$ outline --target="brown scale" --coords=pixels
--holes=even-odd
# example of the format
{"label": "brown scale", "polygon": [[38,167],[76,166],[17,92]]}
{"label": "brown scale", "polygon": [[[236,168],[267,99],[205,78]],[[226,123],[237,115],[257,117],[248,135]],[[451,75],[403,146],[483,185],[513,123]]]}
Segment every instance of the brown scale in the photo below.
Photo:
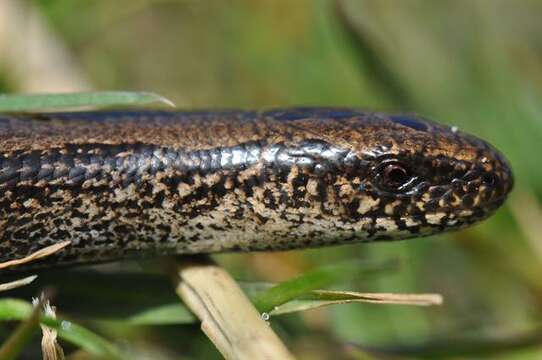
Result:
{"label": "brown scale", "polygon": [[347,109],[317,108],[295,108],[266,111],[196,111],[192,112],[120,111],[20,115],[0,115],[0,262],[22,257],[46,246],[70,239],[72,244],[57,254],[33,265],[46,266],[92,263],[161,254],[290,249],[379,240],[392,240],[423,236],[470,225],[492,214],[502,203],[513,185],[511,170],[502,156],[491,146],[478,138],[413,115],[391,115]]}

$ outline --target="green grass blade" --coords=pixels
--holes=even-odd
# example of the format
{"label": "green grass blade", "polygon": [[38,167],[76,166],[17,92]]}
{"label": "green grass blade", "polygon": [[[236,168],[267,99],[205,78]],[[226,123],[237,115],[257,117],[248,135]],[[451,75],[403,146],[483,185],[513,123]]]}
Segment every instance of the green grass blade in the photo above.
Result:
{"label": "green grass blade", "polygon": [[42,323],[58,331],[58,336],[67,341],[79,347],[96,356],[106,359],[124,359],[120,351],[111,343],[105,339],[91,331],[81,326],[65,320],[58,320],[44,317],[42,319]]}
{"label": "green grass blade", "polygon": [[56,94],[39,94],[17,95],[0,95],[0,112],[18,112],[59,109],[75,109],[85,107],[90,107],[95,108],[117,106],[138,106],[150,104],[162,104],[170,106],[175,106],[172,102],[166,98],[157,94],[148,92],[105,91],[100,92],[91,92]]}
{"label": "green grass blade", "polygon": [[126,319],[118,320],[112,320],[115,322],[120,322],[124,324],[135,325],[160,325],[183,324],[188,324],[195,323],[197,320],[195,316],[181,303],[172,303],[148,309],[133,315]]}
{"label": "green grass blade", "polygon": [[32,305],[27,302],[21,300],[15,299],[0,299],[0,321],[22,320],[27,318],[32,313],[33,309]]}
{"label": "green grass blade", "polygon": [[0,348],[0,359],[7,360],[16,359],[19,354],[27,343],[32,339],[38,328],[40,323],[41,305],[32,310],[31,315],[24,320],[2,345]]}
{"label": "green grass blade", "polygon": [[347,281],[355,277],[369,274],[386,269],[390,268],[391,263],[378,264],[370,263],[363,261],[351,261],[331,266],[325,266],[305,273],[295,278],[286,281],[274,286],[255,297],[253,302],[258,310],[262,312],[270,312],[276,307],[316,289],[321,289],[340,281],[342,282]]}
{"label": "green grass blade", "polygon": [[[81,326],[68,321],[54,319],[49,317],[41,316],[41,323],[57,330],[59,337],[75,345],[97,357],[111,359],[122,359],[121,352],[111,343],[105,339],[89,330]],[[23,321],[31,316],[33,309],[32,305],[21,300],[13,299],[0,299],[0,321],[20,320]]]}

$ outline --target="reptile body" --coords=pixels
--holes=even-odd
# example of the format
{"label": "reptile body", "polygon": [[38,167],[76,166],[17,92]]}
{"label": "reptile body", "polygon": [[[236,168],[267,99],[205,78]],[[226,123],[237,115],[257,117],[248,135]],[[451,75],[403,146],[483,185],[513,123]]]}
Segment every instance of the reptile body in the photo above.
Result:
{"label": "reptile body", "polygon": [[135,257],[177,253],[190,254],[219,252],[291,249],[364,241],[391,240],[423,236],[464,227],[489,216],[500,206],[513,185],[511,170],[501,155],[489,144],[473,136],[413,115],[391,115],[346,109],[316,108],[294,108],[265,111],[94,111],[88,112],[0,115],[0,262],[23,257],[49,245],[68,240],[72,243],[60,252],[36,263],[41,266],[93,263]]}

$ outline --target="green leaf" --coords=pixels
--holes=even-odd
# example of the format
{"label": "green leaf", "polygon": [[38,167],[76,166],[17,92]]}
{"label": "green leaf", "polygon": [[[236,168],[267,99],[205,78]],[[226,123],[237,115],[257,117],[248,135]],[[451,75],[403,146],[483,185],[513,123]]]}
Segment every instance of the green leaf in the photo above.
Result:
{"label": "green leaf", "polygon": [[[58,332],[59,337],[75,345],[100,358],[115,359],[122,359],[121,353],[115,346],[105,339],[89,330],[77,324],[64,320],[50,318],[42,315],[40,322],[43,324],[56,329]],[[20,320],[23,321],[31,316],[33,309],[32,305],[21,300],[13,299],[0,299],[0,321]]]}
{"label": "green leaf", "polygon": [[[436,294],[403,294],[381,293],[363,293],[348,291],[313,290],[274,308],[269,314],[274,316],[303,311],[331,305],[357,303],[368,303],[422,306],[440,305],[442,301],[441,296]],[[199,320],[181,303],[175,302],[161,305],[139,311],[125,318],[119,317],[99,321],[106,325],[141,325],[150,326],[157,325],[190,324],[195,323]],[[256,298],[263,292],[271,288],[274,284],[255,282],[244,282],[240,284],[246,294],[252,299]]]}
{"label": "green leaf", "polygon": [[363,261],[351,261],[331,266],[325,266],[305,273],[295,278],[288,280],[270,288],[254,298],[254,303],[257,309],[261,312],[271,312],[274,308],[313,290],[326,287],[340,281],[343,282],[358,276],[370,274],[390,268],[391,262],[380,264],[370,263]]}
{"label": "green leaf", "polygon": [[175,106],[172,102],[166,98],[157,94],[148,92],[103,91],[101,92],[67,93],[63,94],[40,94],[18,95],[0,95],[0,112],[18,112],[42,110],[57,109],[75,109],[85,107],[92,107],[94,108],[116,106],[143,105],[154,103]]}
{"label": "green leaf", "polygon": [[30,315],[22,322],[21,322],[17,328],[2,345],[0,348],[0,359],[7,360],[16,359],[19,354],[27,343],[31,340],[39,326],[40,321],[41,305],[33,309]]}
{"label": "green leaf", "polygon": [[111,343],[105,339],[91,331],[77,324],[64,320],[59,320],[46,317],[42,317],[42,323],[50,327],[55,328],[58,332],[58,336],[67,341],[79,347],[96,356],[108,359],[123,359],[120,351]]}
{"label": "green leaf", "polygon": [[30,316],[33,310],[32,305],[27,302],[21,300],[15,299],[0,299],[0,321],[4,321],[19,320],[25,319]]}
{"label": "green leaf", "polygon": [[172,303],[145,310],[139,313],[135,314],[124,320],[115,320],[115,322],[119,321],[133,325],[160,325],[183,324],[195,323],[197,320],[193,314],[184,306],[180,303]]}

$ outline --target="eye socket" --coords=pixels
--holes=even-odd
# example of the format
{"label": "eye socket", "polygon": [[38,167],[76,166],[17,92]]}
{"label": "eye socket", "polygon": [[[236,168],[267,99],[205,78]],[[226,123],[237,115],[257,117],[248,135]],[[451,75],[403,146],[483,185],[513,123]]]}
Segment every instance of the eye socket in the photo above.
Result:
{"label": "eye socket", "polygon": [[406,168],[399,164],[389,164],[384,167],[380,173],[380,182],[383,187],[390,189],[396,190],[409,183],[412,177]]}

